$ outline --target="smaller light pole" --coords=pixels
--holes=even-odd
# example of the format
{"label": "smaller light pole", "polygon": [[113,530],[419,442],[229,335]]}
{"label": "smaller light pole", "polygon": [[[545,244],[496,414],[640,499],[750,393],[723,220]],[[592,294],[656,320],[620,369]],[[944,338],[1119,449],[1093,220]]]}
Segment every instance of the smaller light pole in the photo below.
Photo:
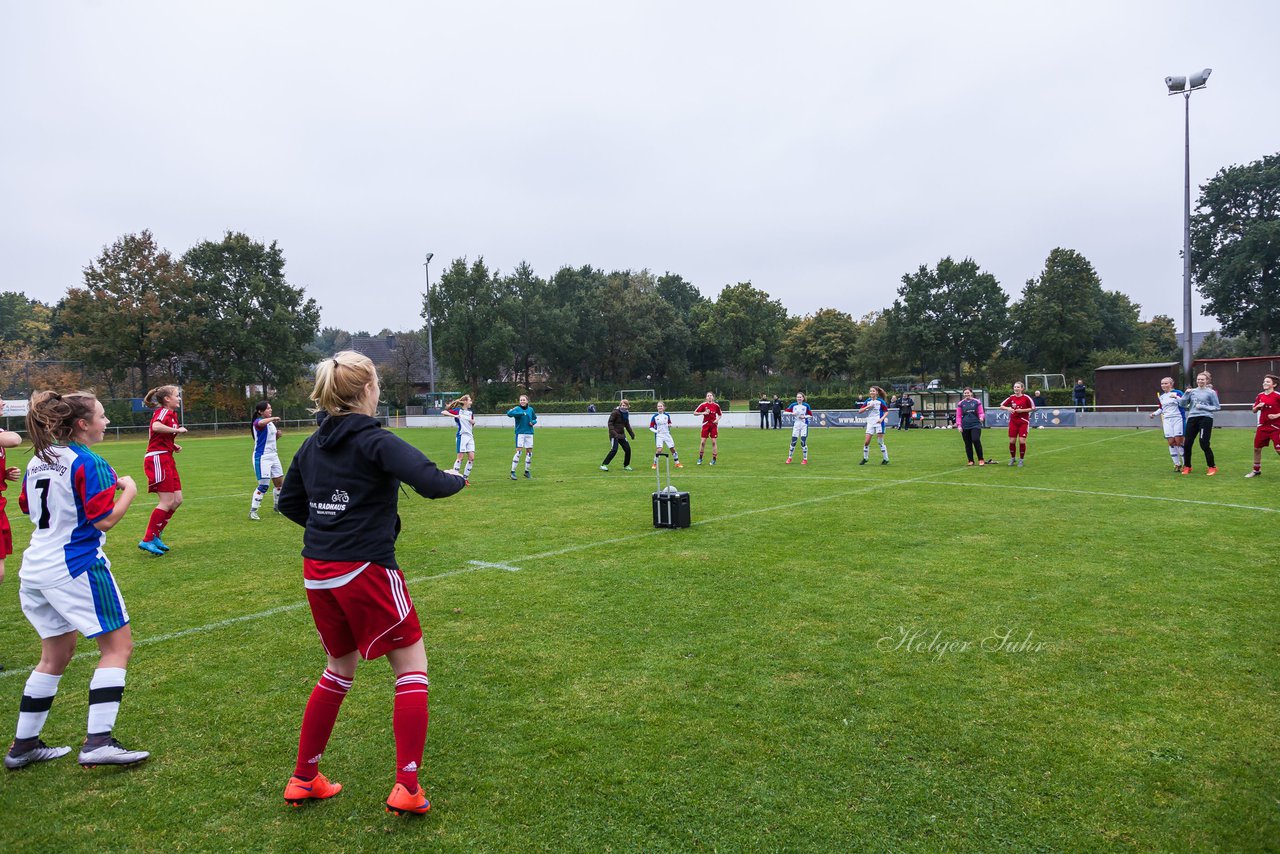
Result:
{"label": "smaller light pole", "polygon": [[435,372],[433,342],[433,328],[431,310],[429,264],[433,257],[433,253],[428,252],[425,256],[426,285],[425,304],[426,309],[428,348],[429,376],[429,389],[431,400],[431,406],[435,407]]}
{"label": "smaller light pole", "polygon": [[1205,87],[1212,69],[1207,68],[1188,77],[1172,76],[1164,78],[1169,95],[1183,94],[1185,101],[1184,158],[1184,236],[1183,259],[1184,333],[1183,358],[1184,380],[1190,384],[1193,352],[1192,339],[1191,253],[1190,248],[1190,221],[1191,215],[1189,133],[1189,102],[1191,92]]}

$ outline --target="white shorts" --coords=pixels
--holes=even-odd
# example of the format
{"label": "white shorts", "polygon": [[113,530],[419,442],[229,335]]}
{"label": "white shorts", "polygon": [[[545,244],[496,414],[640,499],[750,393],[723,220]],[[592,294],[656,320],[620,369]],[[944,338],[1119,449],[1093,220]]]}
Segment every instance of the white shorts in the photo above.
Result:
{"label": "white shorts", "polygon": [[533,434],[516,434],[516,449],[533,449]]}
{"label": "white shorts", "polygon": [[264,455],[263,457],[254,457],[254,468],[256,478],[260,480],[281,477],[283,476],[283,469],[278,456],[274,456]]}
{"label": "white shorts", "polygon": [[797,426],[793,427],[792,436],[794,438],[803,438],[807,437],[807,426],[803,427]]}
{"label": "white shorts", "polygon": [[883,435],[885,431],[884,428],[884,422],[877,420],[868,420],[865,431],[866,435]]}
{"label": "white shorts", "polygon": [[656,435],[655,440],[655,446],[656,450],[660,450],[664,447],[674,449],[675,445],[674,440],[670,435]]}
{"label": "white shorts", "polygon": [[19,590],[20,603],[24,614],[42,639],[50,638],[77,631],[89,639],[128,625],[129,619],[122,597],[109,568],[102,566],[93,568],[61,585],[50,588],[29,588],[22,585]]}
{"label": "white shorts", "polygon": [[457,453],[475,453],[475,441],[473,435],[458,435],[456,441],[456,445]]}
{"label": "white shorts", "polygon": [[1165,439],[1179,437],[1184,436],[1184,420],[1181,418],[1162,418]]}

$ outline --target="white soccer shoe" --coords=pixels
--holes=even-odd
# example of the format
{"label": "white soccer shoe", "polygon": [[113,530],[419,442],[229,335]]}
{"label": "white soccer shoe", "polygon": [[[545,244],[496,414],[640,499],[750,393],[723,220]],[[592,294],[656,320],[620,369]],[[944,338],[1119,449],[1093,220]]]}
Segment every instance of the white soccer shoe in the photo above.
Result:
{"label": "white soccer shoe", "polygon": [[82,748],[78,757],[78,763],[85,767],[94,767],[100,765],[116,765],[121,766],[137,764],[147,759],[150,754],[146,751],[127,750],[115,739],[111,738],[107,743],[92,749]]}
{"label": "white soccer shoe", "polygon": [[48,761],[59,758],[70,753],[71,747],[49,747],[41,740],[37,739],[34,747],[14,755],[12,746],[3,759],[4,767],[10,770],[16,770],[35,763]]}

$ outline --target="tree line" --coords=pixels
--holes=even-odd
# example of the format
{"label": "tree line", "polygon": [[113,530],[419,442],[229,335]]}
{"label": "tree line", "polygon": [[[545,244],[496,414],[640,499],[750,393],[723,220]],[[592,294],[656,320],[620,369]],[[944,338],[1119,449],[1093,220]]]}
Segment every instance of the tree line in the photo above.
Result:
{"label": "tree line", "polygon": [[[1119,290],[1105,290],[1091,262],[1076,250],[1055,247],[1015,300],[973,258],[944,258],[903,275],[892,304],[857,318],[833,306],[799,318],[749,281],[727,285],[712,300],[678,274],[565,266],[544,278],[523,262],[508,273],[490,269],[483,258],[455,258],[423,297],[422,322],[430,316],[441,385],[476,391],[503,377],[528,388],[544,381],[564,397],[593,395],[594,387],[655,387],[666,393],[694,393],[709,385],[750,394],[760,382],[834,386],[900,377],[945,377],[949,382],[1004,383],[1036,371],[1086,376],[1097,364],[1179,360],[1173,320],[1163,315],[1140,321],[1140,306]],[[85,267],[83,280],[54,305],[44,305],[17,292],[0,293],[0,360],[0,366],[36,359],[77,361],[111,393],[141,394],[155,379],[204,382],[242,394],[250,386],[281,390],[305,375],[311,362],[350,342],[351,333],[335,328],[319,329],[319,306],[285,278],[283,251],[234,231],[173,256],[145,232],[119,238]],[[1196,354],[1202,357],[1269,354],[1280,318],[1280,154],[1222,170],[1202,188],[1193,226],[1192,261],[1201,294],[1222,327]],[[400,398],[411,397],[411,362],[424,356],[423,326],[402,331]]]}

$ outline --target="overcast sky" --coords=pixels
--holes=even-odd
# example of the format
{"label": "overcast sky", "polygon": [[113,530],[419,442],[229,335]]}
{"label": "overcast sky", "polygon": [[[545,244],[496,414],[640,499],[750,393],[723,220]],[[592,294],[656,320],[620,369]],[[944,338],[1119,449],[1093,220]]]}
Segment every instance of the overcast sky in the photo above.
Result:
{"label": "overcast sky", "polygon": [[679,273],[712,298],[727,284],[748,280],[800,315],[831,306],[858,316],[891,305],[902,275],[947,256],[973,258],[1015,298],[1057,245],[1077,250],[1093,261],[1105,288],[1123,291],[1142,305],[1142,318],[1169,313],[1182,328],[1183,100],[1167,96],[1162,77],[1213,67],[1209,87],[1191,96],[1192,192],[1221,168],[1280,152],[1280,4],[1270,0],[1199,2],[768,2],[283,2],[89,2],[0,0],[0,218],[0,287],[52,303],[82,280],[82,268],[120,235],[148,229],[174,254],[232,229],[283,247],[287,277],[321,304],[323,324],[349,329],[419,328],[425,252],[434,252],[433,279],[451,258],[480,256],[504,273],[524,259],[543,277],[566,265]]}

